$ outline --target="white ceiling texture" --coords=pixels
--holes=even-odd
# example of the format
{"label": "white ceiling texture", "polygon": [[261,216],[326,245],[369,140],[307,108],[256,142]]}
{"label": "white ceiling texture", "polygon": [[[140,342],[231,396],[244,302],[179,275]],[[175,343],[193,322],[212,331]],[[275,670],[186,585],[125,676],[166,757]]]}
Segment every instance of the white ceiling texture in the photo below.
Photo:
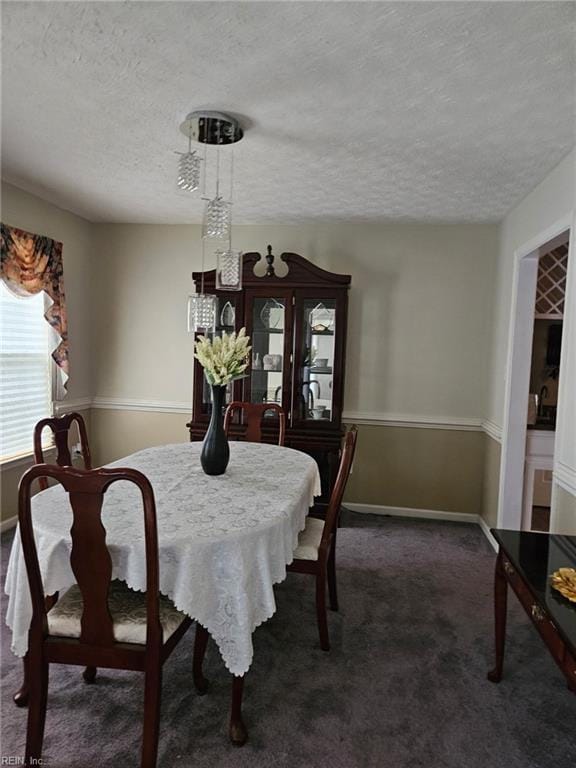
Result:
{"label": "white ceiling texture", "polygon": [[236,178],[234,216],[236,223],[297,222],[311,219],[455,221],[499,220],[563,158],[574,144],[575,65],[574,52],[576,3],[567,2],[3,2],[3,175],[8,181],[96,222],[184,223],[201,219],[202,202],[175,191],[176,150],[186,150],[187,141],[178,128],[188,112],[198,108],[218,109],[245,116],[246,135],[235,151]]}

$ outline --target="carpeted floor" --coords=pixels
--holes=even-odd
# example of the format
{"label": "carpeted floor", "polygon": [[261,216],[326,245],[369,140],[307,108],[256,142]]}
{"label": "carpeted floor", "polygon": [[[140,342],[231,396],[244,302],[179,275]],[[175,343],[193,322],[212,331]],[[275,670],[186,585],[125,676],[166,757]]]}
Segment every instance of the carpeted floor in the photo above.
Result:
{"label": "carpeted floor", "polygon": [[[494,554],[479,529],[473,525],[348,515],[339,534],[338,569],[341,609],[328,617],[333,647],[329,654],[318,650],[312,579],[292,574],[277,589],[277,615],[255,632],[255,660],[246,681],[244,711],[250,737],[244,749],[230,747],[226,737],[230,680],[213,645],[209,646],[205,668],[213,686],[202,699],[194,693],[191,681],[192,630],[165,666],[159,768],[261,768],[511,768],[572,768],[576,763],[576,700],[514,598],[510,599],[506,675],[500,686],[486,682],[486,672],[492,664],[492,575]],[[53,768],[128,768],[139,764],[143,687],[141,674],[102,671],[97,686],[84,686],[79,668],[52,666],[44,754]],[[22,756],[27,712],[12,705],[11,697],[20,682],[20,665],[9,651],[9,632],[4,625],[6,598],[2,599],[2,765],[8,756]],[[2,536],[3,576],[13,534]]]}

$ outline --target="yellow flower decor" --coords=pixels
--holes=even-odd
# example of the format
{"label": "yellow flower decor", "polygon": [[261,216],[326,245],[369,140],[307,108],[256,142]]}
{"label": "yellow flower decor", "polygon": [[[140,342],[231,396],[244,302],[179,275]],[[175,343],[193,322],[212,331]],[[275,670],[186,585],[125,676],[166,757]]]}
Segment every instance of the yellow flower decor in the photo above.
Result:
{"label": "yellow flower decor", "polygon": [[563,596],[572,602],[576,603],[576,569],[564,567],[558,570],[550,577],[553,588],[560,592]]}
{"label": "yellow flower decor", "polygon": [[230,382],[243,376],[248,366],[248,356],[251,349],[250,344],[250,338],[246,336],[245,327],[237,333],[228,334],[224,332],[221,336],[216,336],[212,339],[202,336],[195,342],[195,357],[203,367],[206,378],[209,384],[215,386],[225,386]]}

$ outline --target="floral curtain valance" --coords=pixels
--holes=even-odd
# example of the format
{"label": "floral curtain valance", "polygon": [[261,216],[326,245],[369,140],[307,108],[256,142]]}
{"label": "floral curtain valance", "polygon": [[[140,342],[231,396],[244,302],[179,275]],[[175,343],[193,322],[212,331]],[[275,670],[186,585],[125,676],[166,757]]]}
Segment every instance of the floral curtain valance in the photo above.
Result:
{"label": "floral curtain valance", "polygon": [[64,286],[62,254],[62,244],[47,237],[34,234],[1,223],[1,254],[0,277],[13,293],[20,296],[33,295],[43,291],[50,297],[52,303],[45,313],[46,320],[58,335],[60,341],[52,356],[61,374],[64,387],[69,375],[69,359],[67,321]]}

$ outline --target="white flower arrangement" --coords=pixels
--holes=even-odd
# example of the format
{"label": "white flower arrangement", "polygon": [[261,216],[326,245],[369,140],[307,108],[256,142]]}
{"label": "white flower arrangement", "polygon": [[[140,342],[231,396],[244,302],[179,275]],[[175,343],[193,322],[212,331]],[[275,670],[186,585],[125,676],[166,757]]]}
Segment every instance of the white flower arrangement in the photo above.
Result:
{"label": "white flower arrangement", "polygon": [[210,385],[223,386],[234,380],[242,377],[248,366],[248,356],[251,349],[250,344],[250,338],[246,336],[245,327],[237,333],[228,334],[224,332],[221,336],[217,336],[212,339],[202,336],[195,342],[195,357],[203,367],[206,378]]}

